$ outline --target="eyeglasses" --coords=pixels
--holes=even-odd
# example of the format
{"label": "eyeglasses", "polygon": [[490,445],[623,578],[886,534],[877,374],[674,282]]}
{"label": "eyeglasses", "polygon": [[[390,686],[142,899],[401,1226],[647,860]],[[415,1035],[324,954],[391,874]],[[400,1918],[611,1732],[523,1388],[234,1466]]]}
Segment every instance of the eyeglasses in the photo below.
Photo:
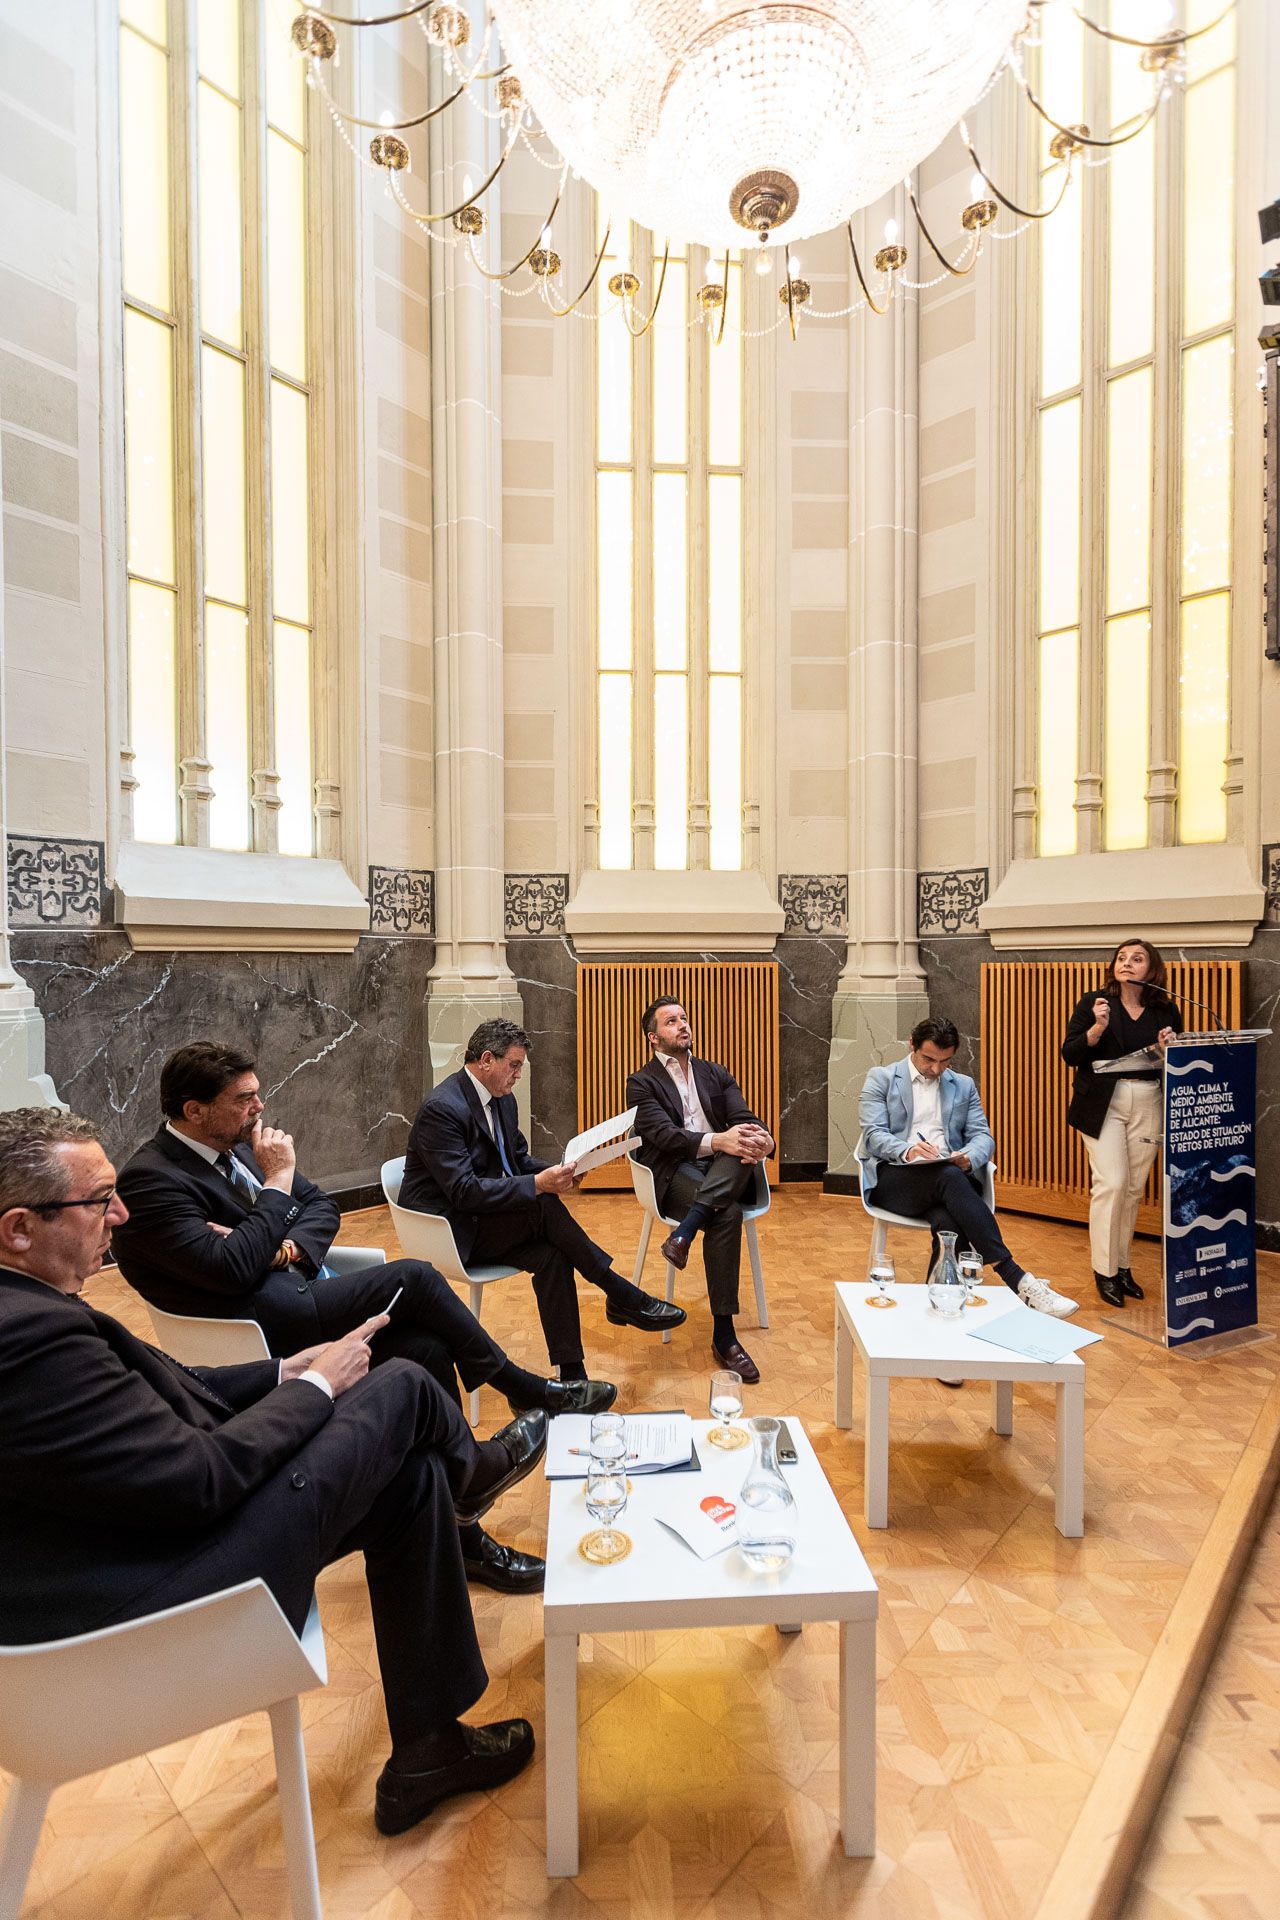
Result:
{"label": "eyeglasses", "polygon": [[116,1196],[116,1189],[114,1185],[105,1195],[97,1195],[90,1198],[45,1202],[19,1203],[25,1206],[27,1210],[43,1213],[79,1207],[98,1209],[104,1219],[107,1212]]}

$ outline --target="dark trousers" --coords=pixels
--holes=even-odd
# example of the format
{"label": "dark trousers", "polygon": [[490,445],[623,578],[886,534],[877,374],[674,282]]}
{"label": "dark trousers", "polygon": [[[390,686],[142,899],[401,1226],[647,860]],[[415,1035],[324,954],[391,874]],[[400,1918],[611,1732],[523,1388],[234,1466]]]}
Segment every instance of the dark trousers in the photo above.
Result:
{"label": "dark trousers", "polygon": [[[387,1325],[370,1342],[371,1363],[376,1366],[395,1356],[412,1360],[424,1368],[456,1404],[460,1404],[457,1375],[468,1390],[489,1381],[504,1365],[507,1357],[435,1268],[420,1260],[405,1259],[306,1282],[310,1289],[323,1339],[337,1339],[385,1308],[400,1287],[404,1289]],[[269,1310],[259,1308],[258,1317],[272,1354],[283,1358],[300,1349],[296,1330],[272,1323]]]}
{"label": "dark trousers", "polygon": [[611,1256],[592,1242],[557,1195],[540,1195],[533,1204],[476,1217],[476,1233],[467,1264],[506,1263],[529,1271],[551,1364],[581,1363],[583,1354],[579,1308],[574,1278],[575,1271],[593,1285],[604,1287],[612,1272]]}
{"label": "dark trousers", "polygon": [[459,1409],[421,1369],[405,1360],[391,1360],[341,1395],[328,1422],[161,1581],[120,1617],[131,1618],[212,1593],[256,1576],[264,1579],[296,1631],[302,1629],[318,1572],[356,1550],[363,1550],[384,1695],[393,1744],[416,1739],[444,1726],[474,1705],[488,1683],[471,1611],[452,1500],[464,1490],[478,1460],[476,1443]]}
{"label": "dark trousers", "polygon": [[720,1152],[702,1160],[683,1162],[671,1178],[661,1208],[666,1217],[680,1220],[694,1203],[712,1210],[712,1218],[702,1232],[703,1260],[710,1308],[713,1315],[736,1315],[739,1310],[739,1276],[743,1216],[741,1198],[755,1192],[755,1167],[734,1156]]}
{"label": "dark trousers", "polygon": [[948,1162],[927,1161],[901,1164],[880,1164],[871,1197],[872,1204],[912,1218],[927,1218],[932,1226],[931,1263],[938,1253],[938,1230],[955,1230],[962,1242],[973,1247],[985,1264],[994,1266],[1002,1279],[1014,1290],[1025,1272],[1014,1260],[1002,1238],[995,1216],[986,1204],[982,1180]]}

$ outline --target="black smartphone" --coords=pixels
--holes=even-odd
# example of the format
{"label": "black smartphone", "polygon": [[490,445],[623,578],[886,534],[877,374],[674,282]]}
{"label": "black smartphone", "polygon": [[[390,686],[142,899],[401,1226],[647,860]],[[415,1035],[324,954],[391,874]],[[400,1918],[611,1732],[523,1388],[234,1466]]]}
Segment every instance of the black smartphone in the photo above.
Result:
{"label": "black smartphone", "polygon": [[780,1429],[777,1452],[779,1463],[785,1465],[795,1465],[798,1457],[794,1441],[786,1421],[780,1419],[779,1424]]}

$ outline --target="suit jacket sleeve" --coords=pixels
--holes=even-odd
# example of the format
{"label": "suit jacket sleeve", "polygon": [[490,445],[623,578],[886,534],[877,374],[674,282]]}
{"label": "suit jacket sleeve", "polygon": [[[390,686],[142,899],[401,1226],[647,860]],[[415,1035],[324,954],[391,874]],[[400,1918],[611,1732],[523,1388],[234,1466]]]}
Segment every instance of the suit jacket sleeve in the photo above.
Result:
{"label": "suit jacket sleeve", "polygon": [[763,1125],[749,1107],[736,1080],[727,1069],[719,1069],[719,1093],[724,1105],[726,1130],[744,1122]]}
{"label": "suit jacket sleeve", "polygon": [[436,1182],[445,1195],[449,1209],[461,1213],[493,1213],[533,1203],[537,1196],[533,1171],[511,1176],[485,1177],[476,1172],[463,1120],[442,1100],[425,1102],[415,1126],[418,1146]]}
{"label": "suit jacket sleeve", "polygon": [[888,1100],[892,1069],[874,1066],[868,1073],[859,1102],[859,1122],[863,1137],[863,1157],[892,1164],[900,1163],[905,1159],[911,1143],[909,1138],[899,1138],[891,1129]]}
{"label": "suit jacket sleeve", "polygon": [[1100,1053],[1098,1048],[1089,1045],[1086,1035],[1093,1024],[1093,1003],[1100,995],[1100,990],[1086,993],[1079,1001],[1072,1015],[1060,1049],[1062,1060],[1070,1066],[1076,1068],[1091,1064],[1094,1059],[1107,1056]]}
{"label": "suit jacket sleeve", "polygon": [[280,1384],[280,1359],[272,1358],[244,1363],[214,1367],[199,1367],[190,1369],[197,1377],[215,1390],[238,1412],[255,1403]]}
{"label": "suit jacket sleeve", "polygon": [[[129,1368],[86,1317],[34,1311],[8,1315],[0,1361],[0,1394],[6,1409],[0,1452],[0,1469],[11,1497],[60,1514],[129,1527],[206,1528],[223,1519],[287,1462],[333,1414],[330,1399],[310,1383],[295,1380],[270,1391],[214,1429],[188,1424],[142,1374]],[[222,1368],[210,1372],[219,1385]]]}
{"label": "suit jacket sleeve", "polygon": [[643,1071],[629,1075],[626,1090],[626,1106],[636,1106],[635,1129],[647,1149],[660,1159],[678,1156],[682,1159],[695,1160],[703,1137],[701,1130],[683,1128],[676,1123],[653,1087],[651,1077]]}
{"label": "suit jacket sleeve", "polygon": [[517,1124],[511,1131],[511,1137],[514,1142],[514,1156],[515,1164],[520,1174],[535,1175],[546,1168],[550,1163],[543,1162],[532,1155],[525,1137]]}
{"label": "suit jacket sleeve", "polygon": [[964,1122],[962,1151],[969,1157],[972,1172],[979,1172],[994,1156],[995,1144],[976,1085],[970,1080],[968,1086],[968,1099]]}
{"label": "suit jacket sleeve", "polygon": [[125,1167],[118,1187],[131,1218],[117,1233],[117,1245],[123,1270],[128,1274],[130,1244],[135,1244],[148,1263],[178,1283],[224,1296],[242,1296],[252,1291],[267,1274],[284,1240],[295,1233],[300,1210],[297,1198],[265,1186],[252,1208],[229,1235],[217,1234],[208,1224],[207,1209],[200,1196],[178,1176],[143,1166]]}
{"label": "suit jacket sleeve", "polygon": [[295,1243],[316,1269],[322,1264],[336,1235],[340,1222],[340,1211],[333,1199],[319,1187],[295,1171],[292,1194],[292,1200],[300,1205],[300,1211],[288,1229],[286,1237]]}

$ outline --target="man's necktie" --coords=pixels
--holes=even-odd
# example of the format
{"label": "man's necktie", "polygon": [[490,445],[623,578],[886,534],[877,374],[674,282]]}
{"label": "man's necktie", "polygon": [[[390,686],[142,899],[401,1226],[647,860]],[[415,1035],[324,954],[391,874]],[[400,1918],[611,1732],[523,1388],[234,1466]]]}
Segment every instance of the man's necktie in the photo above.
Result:
{"label": "man's necktie", "polygon": [[489,1112],[493,1128],[493,1136],[504,1172],[510,1177],[514,1177],[514,1170],[510,1163],[505,1146],[502,1128],[495,1108],[491,1106]]}
{"label": "man's necktie", "polygon": [[218,1166],[238,1194],[251,1205],[255,1203],[258,1190],[247,1171],[231,1153],[221,1153],[218,1157]]}

